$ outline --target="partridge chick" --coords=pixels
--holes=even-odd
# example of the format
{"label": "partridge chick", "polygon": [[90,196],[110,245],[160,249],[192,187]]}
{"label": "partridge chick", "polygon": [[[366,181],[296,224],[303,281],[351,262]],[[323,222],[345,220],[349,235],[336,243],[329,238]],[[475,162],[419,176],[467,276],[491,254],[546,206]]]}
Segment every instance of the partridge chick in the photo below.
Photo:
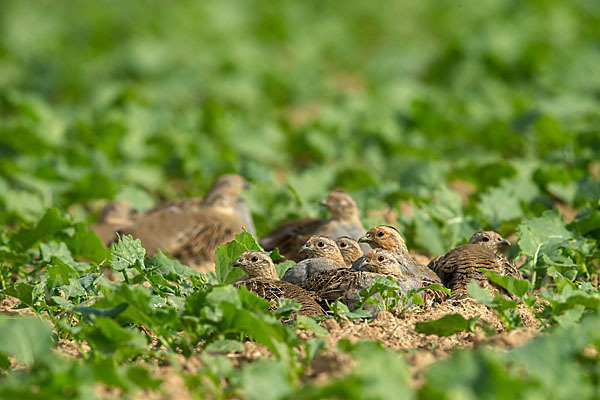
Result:
{"label": "partridge chick", "polygon": [[318,273],[327,270],[347,267],[342,255],[334,240],[325,236],[314,235],[309,238],[305,244],[301,247],[300,252],[307,255],[307,258],[299,262],[287,271],[282,279],[285,281],[297,284]]}
{"label": "partridge chick", "polygon": [[348,193],[333,191],[320,203],[330,212],[331,217],[325,220],[312,218],[306,218],[287,222],[275,228],[260,239],[260,246],[269,251],[277,247],[282,255],[297,262],[307,258],[298,251],[311,235],[320,235],[335,238],[342,236],[348,236],[357,239],[363,235],[365,230],[360,221],[357,207],[353,198]]}
{"label": "partridge chick", "polygon": [[442,281],[452,292],[451,299],[462,299],[468,297],[467,285],[473,278],[484,288],[493,287],[485,275],[478,270],[482,268],[491,270],[501,275],[509,275],[522,280],[522,276],[512,261],[502,254],[495,252],[510,246],[509,242],[498,234],[490,231],[476,232],[467,244],[458,247],[431,261],[428,266],[439,275]]}
{"label": "partridge chick", "polygon": [[272,303],[271,310],[276,310],[278,299],[294,299],[302,306],[298,313],[300,315],[321,315],[325,313],[318,303],[320,299],[311,293],[293,284],[279,280],[274,264],[270,257],[267,253],[255,250],[251,250],[243,253],[238,259],[233,262],[233,267],[240,267],[246,274],[248,278],[234,283],[236,287],[244,286],[249,290],[271,302]]}
{"label": "partridge chick", "polygon": [[404,240],[402,236],[396,228],[386,225],[380,225],[372,228],[362,237],[359,240],[359,242],[367,243],[374,249],[380,248],[392,252],[399,262],[405,275],[415,275],[418,279],[436,283],[441,283],[440,278],[430,269],[425,266],[418,264],[410,255]]}
{"label": "partridge chick", "polygon": [[354,262],[359,258],[363,256],[363,251],[358,242],[354,239],[348,236],[342,236],[334,240],[341,253],[345,263],[347,267],[351,267]]}

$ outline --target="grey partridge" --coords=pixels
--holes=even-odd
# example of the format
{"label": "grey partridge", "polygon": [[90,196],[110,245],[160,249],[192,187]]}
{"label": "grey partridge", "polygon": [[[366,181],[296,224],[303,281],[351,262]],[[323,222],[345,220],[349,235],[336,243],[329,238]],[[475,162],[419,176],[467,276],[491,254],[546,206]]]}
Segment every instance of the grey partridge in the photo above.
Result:
{"label": "grey partridge", "polygon": [[348,236],[357,239],[363,235],[365,230],[360,221],[358,209],[354,200],[349,194],[332,190],[324,200],[319,203],[327,209],[332,216],[328,219],[304,218],[287,222],[277,227],[263,236],[260,240],[261,247],[268,251],[278,248],[281,254],[286,258],[298,262],[307,257],[298,251],[311,235],[321,235],[336,238],[342,236]]}
{"label": "grey partridge", "polygon": [[460,246],[432,260],[428,266],[440,276],[444,285],[452,290],[451,299],[462,299],[468,297],[467,284],[474,278],[482,287],[496,289],[479,269],[489,269],[501,275],[509,275],[522,280],[522,276],[512,261],[502,254],[497,252],[507,247],[511,244],[494,231],[482,231],[474,234],[468,244]]}
{"label": "grey partridge", "polygon": [[[402,264],[394,254],[390,251],[378,248],[373,250],[364,256],[359,268],[365,268],[370,271],[393,276],[402,281],[407,289],[418,289],[436,283],[440,281],[433,281],[425,277],[418,277],[413,274],[406,274],[406,266]],[[419,293],[424,299],[425,305],[430,305],[435,302],[440,302],[446,298],[446,294],[441,291],[428,289]]]}
{"label": "grey partridge", "polygon": [[363,251],[358,242],[354,238],[347,236],[342,236],[335,239],[335,243],[336,243],[340,251],[346,266],[351,267],[353,263],[363,255]]}
{"label": "grey partridge", "polygon": [[315,293],[324,300],[333,301],[339,299],[351,309],[355,309],[359,300],[358,292],[372,284],[377,276],[384,275],[392,276],[400,285],[400,291],[403,295],[411,288],[420,287],[420,282],[414,277],[406,277],[403,273],[399,262],[393,254],[381,249],[377,249],[360,258],[360,265],[356,265],[350,269],[346,268],[324,271],[299,284],[303,288]]}
{"label": "grey partridge", "polygon": [[291,283],[279,280],[273,261],[266,252],[252,250],[243,253],[238,259],[233,262],[233,267],[239,267],[246,273],[247,279],[234,282],[234,286],[239,287],[243,285],[250,291],[264,298],[272,303],[270,309],[275,310],[277,306],[277,299],[294,299],[301,305],[298,315],[324,315],[322,307],[318,304],[319,298],[313,294]]}
{"label": "grey partridge", "polygon": [[[220,201],[214,197],[221,196],[222,193],[228,190],[236,191],[240,193],[249,187],[248,182],[241,176],[237,174],[223,174],[215,179],[204,198],[190,198],[180,199],[163,203],[145,212],[144,215],[147,216],[167,210],[172,213],[187,213],[196,211]],[[235,204],[232,209],[242,221],[244,227],[250,234],[257,235],[251,214],[243,198],[238,195]]]}
{"label": "grey partridge", "polygon": [[89,228],[98,235],[104,244],[108,245],[113,239],[116,232],[133,224],[135,219],[138,215],[138,211],[127,202],[125,201],[110,201],[101,210],[98,215],[96,224],[93,225]]}
{"label": "grey partridge", "polygon": [[325,236],[314,235],[309,238],[305,244],[301,247],[300,252],[307,255],[307,258],[299,262],[291,268],[287,270],[282,280],[297,284],[316,274],[326,270],[341,268],[347,268],[346,264],[338,247],[334,240]]}
{"label": "grey partridge", "polygon": [[224,184],[219,177],[200,205],[193,205],[191,201],[186,200],[171,206],[160,206],[139,216],[133,225],[122,230],[122,234],[130,234],[135,238],[140,239],[148,254],[153,255],[159,250],[170,253],[185,264],[207,270],[211,268],[214,260],[214,253],[217,246],[233,239],[234,234],[242,232],[245,225],[236,208],[240,203],[240,194],[245,186],[243,179],[226,179]]}
{"label": "grey partridge", "polygon": [[380,225],[372,228],[362,237],[359,240],[359,242],[368,243],[374,249],[380,248],[392,252],[399,261],[404,273],[408,275],[415,275],[418,279],[428,281],[434,283],[441,283],[440,278],[430,269],[423,265],[417,263],[410,255],[404,240],[402,236],[396,228],[386,225]]}

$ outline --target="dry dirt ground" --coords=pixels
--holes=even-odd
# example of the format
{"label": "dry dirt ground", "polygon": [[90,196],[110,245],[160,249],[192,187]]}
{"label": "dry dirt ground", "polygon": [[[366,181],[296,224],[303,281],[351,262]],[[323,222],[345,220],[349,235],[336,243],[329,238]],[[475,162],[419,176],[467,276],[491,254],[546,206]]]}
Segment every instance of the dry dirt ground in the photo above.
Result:
{"label": "dry dirt ground", "polygon": [[[385,346],[403,353],[412,373],[410,383],[417,387],[422,381],[422,371],[430,364],[445,357],[454,349],[484,346],[505,349],[521,345],[538,333],[539,322],[525,305],[520,305],[518,311],[524,326],[510,332],[506,331],[502,323],[491,309],[470,299],[455,303],[445,302],[431,307],[425,311],[419,310],[402,314],[398,316],[388,312],[380,312],[376,318],[370,321],[357,322],[329,320],[324,321],[320,324],[329,331],[326,341],[327,349],[315,358],[305,373],[305,378],[315,382],[322,382],[353,367],[349,356],[337,350],[336,344],[341,339],[348,339],[353,342],[363,339],[379,341]],[[192,374],[202,365],[201,353],[188,359],[179,357],[179,366],[157,365],[153,366],[155,376],[164,380],[162,392],[142,392],[135,396],[146,400],[163,399],[189,399],[193,397],[186,388],[179,371],[183,371]],[[480,314],[480,319],[492,324],[498,332],[497,336],[487,337],[480,332],[475,333],[463,332],[446,337],[415,333],[415,322],[438,319],[449,313],[461,313],[466,319]],[[260,344],[247,342],[244,352],[226,354],[235,366],[264,357],[270,357],[269,351]],[[7,297],[0,302],[0,314],[33,314],[29,309],[16,310],[12,308],[19,302],[15,299]],[[76,344],[67,340],[60,340],[56,350],[68,357],[80,357],[80,352]],[[119,397],[120,392],[98,386],[98,392],[107,397]],[[298,330],[299,337],[309,337],[313,335],[310,331]]]}

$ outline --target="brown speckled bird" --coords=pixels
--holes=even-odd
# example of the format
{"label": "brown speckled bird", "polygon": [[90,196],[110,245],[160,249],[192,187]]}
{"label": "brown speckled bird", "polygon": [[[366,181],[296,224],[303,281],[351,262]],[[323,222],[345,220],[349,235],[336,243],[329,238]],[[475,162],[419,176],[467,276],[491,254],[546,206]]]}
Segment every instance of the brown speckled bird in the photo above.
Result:
{"label": "brown speckled bird", "polygon": [[[405,267],[399,261],[397,257],[390,251],[382,249],[375,249],[365,255],[361,263],[360,267],[365,268],[370,271],[393,276],[397,278],[403,282],[407,289],[416,289],[440,282],[427,279],[427,277],[422,278],[418,278],[414,275],[404,273]],[[428,289],[421,292],[420,293],[424,300],[425,305],[430,305],[435,302],[440,302],[446,298],[446,294],[440,291]]]}
{"label": "brown speckled bird", "polygon": [[346,264],[346,266],[351,267],[354,262],[363,255],[363,251],[359,243],[355,239],[348,236],[343,236],[334,240],[339,249]]}
{"label": "brown speckled bird", "polygon": [[493,231],[482,231],[474,234],[468,244],[462,245],[431,261],[428,266],[440,276],[444,285],[452,290],[451,299],[462,299],[468,297],[466,285],[474,278],[484,289],[490,287],[496,289],[489,281],[485,275],[479,271],[480,268],[489,269],[501,275],[509,275],[522,280],[522,276],[512,261],[502,254],[496,252],[506,249],[511,243]]}
{"label": "brown speckled bird", "polygon": [[255,250],[251,250],[243,253],[238,259],[234,261],[233,266],[241,268],[246,274],[248,278],[234,283],[236,287],[244,286],[249,290],[264,298],[272,303],[271,310],[275,310],[277,306],[277,299],[294,299],[302,306],[298,313],[299,315],[321,315],[325,313],[318,303],[320,300],[317,296],[293,284],[279,280],[274,264],[270,257],[267,253]]}
{"label": "brown speckled bird", "polygon": [[363,235],[365,231],[360,221],[357,207],[353,198],[348,193],[333,191],[320,203],[330,212],[331,217],[325,220],[313,218],[306,218],[287,222],[277,227],[263,236],[260,240],[261,247],[268,251],[279,248],[280,253],[287,258],[297,262],[307,258],[298,251],[311,235],[321,235],[336,238],[342,236],[349,236],[357,239]]}
{"label": "brown speckled bird", "polygon": [[326,236],[314,235],[309,238],[305,244],[301,247],[300,252],[307,255],[307,258],[299,262],[287,271],[282,279],[285,281],[297,284],[318,273],[328,270],[347,267],[342,255],[334,240]]}
{"label": "brown speckled bird", "polygon": [[232,209],[238,216],[242,220],[244,228],[251,234],[256,235],[255,228],[251,214],[243,198],[239,195],[245,189],[249,187],[248,182],[241,176],[237,174],[222,174],[214,180],[204,199],[199,197],[180,199],[163,203],[151,209],[144,212],[145,217],[158,212],[163,212],[168,209],[170,213],[185,213],[194,212],[203,208],[214,204],[220,200],[217,197],[221,196],[223,192],[230,191],[234,191],[238,193],[235,204],[233,205]]}
{"label": "brown speckled bird", "polygon": [[367,243],[374,249],[380,248],[392,252],[398,260],[403,268],[403,272],[408,275],[413,274],[419,279],[428,281],[434,283],[441,283],[440,278],[430,269],[425,266],[418,264],[410,255],[404,240],[402,236],[396,228],[386,225],[380,225],[372,228],[362,237],[358,241]]}
{"label": "brown speckled bird", "polygon": [[170,206],[162,205],[139,216],[134,224],[127,228],[122,230],[121,234],[129,234],[140,240],[150,256],[160,250],[170,253],[185,264],[206,270],[210,269],[214,260],[214,252],[217,246],[233,239],[235,233],[241,233],[245,224],[237,209],[241,201],[240,194],[246,185],[244,179],[236,175],[231,175],[226,179],[218,179],[200,205],[194,205],[186,200]]}
{"label": "brown speckled bird", "polygon": [[110,201],[101,210],[98,215],[96,224],[91,226],[90,229],[92,230],[99,236],[103,243],[108,245],[113,239],[116,232],[133,224],[138,215],[138,211],[127,202],[125,201]]}
{"label": "brown speckled bird", "polygon": [[404,274],[397,258],[390,252],[381,249],[377,249],[360,258],[351,269],[347,268],[325,271],[314,276],[298,285],[314,293],[325,300],[332,301],[339,299],[351,309],[356,308],[359,298],[358,292],[371,285],[376,277],[380,275],[392,276],[400,285],[400,292],[403,296],[409,289],[420,287],[422,283],[413,276],[408,277]]}

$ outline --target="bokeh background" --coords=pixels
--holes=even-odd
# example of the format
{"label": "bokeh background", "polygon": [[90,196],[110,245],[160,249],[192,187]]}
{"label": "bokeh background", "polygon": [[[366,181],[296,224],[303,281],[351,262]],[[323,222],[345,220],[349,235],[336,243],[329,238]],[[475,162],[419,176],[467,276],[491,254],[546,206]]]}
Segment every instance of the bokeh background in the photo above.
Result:
{"label": "bokeh background", "polygon": [[341,188],[355,195],[366,225],[388,221],[405,231],[410,246],[437,255],[484,226],[509,234],[522,219],[558,206],[566,219],[573,218],[579,208],[598,202],[600,191],[600,2],[593,0],[541,0],[333,2],[329,1],[31,1],[0,0],[0,223],[8,225],[34,221],[52,204],[69,211],[75,218],[91,222],[106,199],[127,199],[143,210],[165,199],[202,195],[217,174],[239,171],[254,184],[246,195],[260,235],[285,219],[308,215],[324,215],[316,204],[330,189]]}

